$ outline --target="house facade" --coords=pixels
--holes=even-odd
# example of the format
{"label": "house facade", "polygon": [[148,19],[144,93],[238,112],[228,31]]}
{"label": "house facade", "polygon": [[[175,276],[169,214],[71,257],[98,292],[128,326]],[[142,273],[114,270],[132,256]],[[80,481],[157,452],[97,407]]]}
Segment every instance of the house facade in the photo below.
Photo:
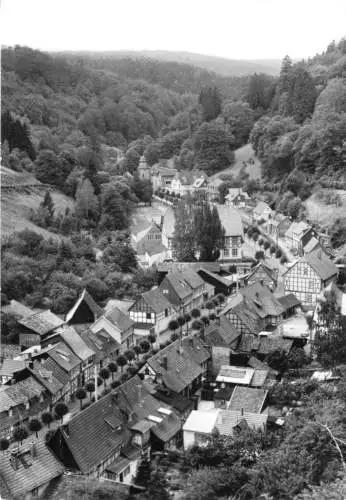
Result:
{"label": "house facade", "polygon": [[159,288],[143,293],[141,296],[133,305],[129,310],[130,317],[134,322],[135,333],[139,329],[145,334],[152,332],[158,335],[168,328],[168,324],[173,318],[176,313],[176,309],[169,301]]}
{"label": "house facade", "polygon": [[132,320],[118,308],[114,307],[99,318],[95,323],[90,326],[90,330],[95,334],[102,331],[106,331],[119,345],[120,352],[124,352],[132,346],[134,345],[134,324]]}
{"label": "house facade", "polygon": [[273,212],[269,205],[266,203],[261,201],[257,203],[257,204],[253,211],[253,219],[256,223],[257,222],[261,220],[268,221],[272,216]]}
{"label": "house facade", "polygon": [[279,237],[280,238],[284,238],[286,232],[290,226],[291,222],[290,218],[280,213],[276,213],[272,218],[268,219],[267,223],[264,226],[266,233],[272,238],[277,241]]}
{"label": "house facade", "polygon": [[198,170],[186,170],[184,171],[177,171],[177,172],[169,188],[170,192],[184,196],[188,193],[192,193],[196,191],[201,190],[206,191],[208,182],[208,178],[204,171]]}
{"label": "house facade", "polygon": [[216,205],[221,223],[225,230],[224,245],[220,252],[219,261],[229,261],[241,259],[242,255],[242,250],[244,239],[243,227],[240,215],[234,208],[221,205]]}
{"label": "house facade", "polygon": [[284,289],[286,294],[293,293],[301,302],[306,308],[315,308],[319,294],[331,283],[336,280],[338,271],[336,267],[323,252],[319,251],[316,253],[311,253],[301,258],[289,269],[284,273],[283,277]]}
{"label": "house facade", "polygon": [[247,204],[249,197],[247,193],[245,192],[240,188],[230,188],[228,193],[225,198],[225,205],[228,206],[236,208],[244,208]]}
{"label": "house facade", "polygon": [[278,269],[273,269],[268,266],[262,261],[261,261],[250,271],[244,279],[246,285],[250,286],[258,282],[268,287],[272,290],[276,290],[278,274]]}
{"label": "house facade", "polygon": [[314,229],[309,226],[306,222],[302,221],[300,222],[293,222],[289,227],[285,233],[285,243],[290,249],[294,251],[300,256],[302,256],[304,252],[304,248],[312,238],[316,238],[316,233]]}
{"label": "house facade", "polygon": [[202,278],[195,271],[190,268],[180,272],[179,271],[168,273],[163,279],[159,286],[160,291],[175,308],[180,313],[184,314],[190,311],[194,308],[200,307],[204,301],[214,295],[214,287],[204,282]]}

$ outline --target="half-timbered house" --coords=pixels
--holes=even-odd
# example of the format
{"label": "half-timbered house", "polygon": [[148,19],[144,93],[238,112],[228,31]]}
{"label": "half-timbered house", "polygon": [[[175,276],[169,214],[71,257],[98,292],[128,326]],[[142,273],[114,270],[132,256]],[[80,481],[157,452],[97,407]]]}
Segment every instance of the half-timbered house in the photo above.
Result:
{"label": "half-timbered house", "polygon": [[277,283],[278,273],[278,269],[274,269],[269,266],[262,261],[261,261],[244,277],[244,281],[246,285],[250,286],[258,282],[268,287],[272,290],[276,289]]}
{"label": "half-timbered house", "polygon": [[142,294],[140,298],[135,302],[129,310],[130,317],[134,322],[134,330],[135,334],[146,335],[152,332],[158,335],[169,327],[168,325],[176,311],[175,307],[173,305],[166,297],[158,287]]}
{"label": "half-timbered house", "polygon": [[306,308],[314,308],[316,304],[319,294],[332,282],[336,280],[338,271],[334,264],[323,252],[319,251],[310,253],[301,258],[283,274],[284,289],[286,294],[293,293],[301,302]]}
{"label": "half-timbered house", "polygon": [[90,330],[95,334],[103,330],[107,332],[119,345],[120,353],[130,348],[134,343],[134,323],[129,316],[116,307],[114,307],[99,318],[90,326]]}

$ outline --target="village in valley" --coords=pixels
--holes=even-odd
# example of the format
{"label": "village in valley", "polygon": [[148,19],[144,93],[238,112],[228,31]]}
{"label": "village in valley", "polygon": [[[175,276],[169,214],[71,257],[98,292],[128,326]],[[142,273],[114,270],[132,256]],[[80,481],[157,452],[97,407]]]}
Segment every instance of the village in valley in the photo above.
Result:
{"label": "village in valley", "polygon": [[[237,60],[185,52],[123,51],[117,45],[89,52],[71,47],[50,52],[12,43],[2,47],[1,151],[0,500],[319,500],[346,499],[346,37],[341,38],[307,59]],[[88,44],[102,38],[88,14],[74,36],[87,29]],[[102,24],[119,17],[109,2],[106,14],[94,8],[95,23]],[[123,18],[132,16],[129,5],[119,5]],[[149,8],[140,21],[149,33]],[[36,33],[34,17],[37,0],[33,0],[31,30]],[[59,26],[63,9],[56,8],[56,22]]]}
{"label": "village in valley", "polygon": [[[182,172],[159,164],[150,169],[142,157],[139,167],[140,175],[152,182],[155,188],[152,204],[137,209],[131,229],[131,238],[141,266],[157,268],[158,284],[135,299],[110,299],[102,308],[85,289],[65,316],[57,315],[49,310],[34,310],[15,300],[2,307],[2,314],[14,315],[19,329],[19,345],[2,345],[1,376],[1,432],[3,452],[0,457],[1,486],[12,495],[41,494],[64,477],[69,480],[80,475],[110,480],[123,492],[142,491],[143,487],[135,482],[139,467],[147,460],[165,460],[169,487],[176,493],[184,473],[178,468],[184,453],[196,446],[205,446],[215,433],[232,437],[242,429],[279,432],[299,401],[284,404],[274,400],[277,387],[298,382],[325,384],[334,383],[339,377],[316,360],[319,345],[328,330],[328,308],[333,308],[346,317],[346,296],[336,284],[342,267],[335,265],[328,237],[304,221],[293,221],[274,210],[266,203],[251,197],[240,188],[230,188],[222,205],[216,202],[219,179],[210,179],[199,171]],[[225,245],[215,262],[181,262],[176,260],[173,243],[176,200],[201,192],[209,204],[216,205],[225,233]]]}

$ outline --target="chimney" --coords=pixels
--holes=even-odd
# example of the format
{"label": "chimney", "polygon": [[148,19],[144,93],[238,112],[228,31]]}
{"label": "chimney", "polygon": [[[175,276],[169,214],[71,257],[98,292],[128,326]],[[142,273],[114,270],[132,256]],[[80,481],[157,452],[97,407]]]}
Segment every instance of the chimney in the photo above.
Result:
{"label": "chimney", "polygon": [[241,415],[243,418],[244,415],[244,411],[242,407],[241,409]]}
{"label": "chimney", "polygon": [[36,444],[35,442],[31,442],[30,453],[33,459],[34,458],[37,456],[37,451]]}
{"label": "chimney", "polygon": [[164,355],[162,359],[162,366],[167,372],[168,370],[168,359],[167,355]]}
{"label": "chimney", "polygon": [[16,455],[12,455],[10,458],[10,463],[12,467],[15,471],[17,471],[19,467],[19,461]]}

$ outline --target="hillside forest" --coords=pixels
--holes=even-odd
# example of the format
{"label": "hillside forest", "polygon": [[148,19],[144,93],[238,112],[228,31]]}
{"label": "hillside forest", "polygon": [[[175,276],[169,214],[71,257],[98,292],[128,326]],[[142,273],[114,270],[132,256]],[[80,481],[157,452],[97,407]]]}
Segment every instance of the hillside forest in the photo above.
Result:
{"label": "hillside forest", "polygon": [[[138,270],[136,256],[130,245],[129,228],[133,211],[138,202],[150,202],[152,194],[151,182],[138,179],[137,168],[143,154],[149,166],[173,158],[176,169],[201,169],[210,176],[232,165],[235,149],[250,142],[262,164],[262,179],[254,182],[245,173],[240,180],[249,192],[269,193],[281,211],[294,204],[296,209],[318,187],[345,189],[346,139],[346,39],[329,44],[324,53],[295,64],[285,56],[279,77],[262,74],[240,77],[227,77],[185,64],[144,58],[135,59],[89,54],[64,54],[52,55],[20,46],[2,48],[2,121],[1,126],[2,166],[17,172],[29,172],[47,187],[47,192],[39,208],[30,215],[35,223],[59,235],[62,240],[46,240],[31,231],[25,231],[4,240],[2,247],[2,283],[3,301],[15,298],[36,307],[48,306],[58,313],[65,313],[83,287],[87,287],[96,300],[102,302],[111,297],[133,296],[151,287],[154,272]],[[75,209],[57,213],[48,188],[60,191],[75,199]],[[345,231],[339,228],[338,246],[344,243]],[[227,181],[229,187],[234,181],[231,175]]]}

